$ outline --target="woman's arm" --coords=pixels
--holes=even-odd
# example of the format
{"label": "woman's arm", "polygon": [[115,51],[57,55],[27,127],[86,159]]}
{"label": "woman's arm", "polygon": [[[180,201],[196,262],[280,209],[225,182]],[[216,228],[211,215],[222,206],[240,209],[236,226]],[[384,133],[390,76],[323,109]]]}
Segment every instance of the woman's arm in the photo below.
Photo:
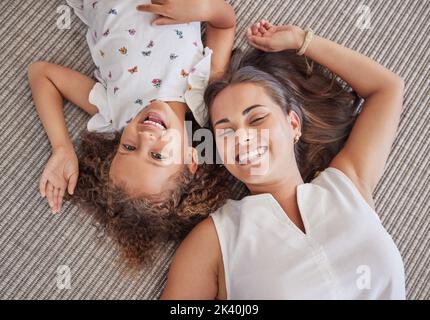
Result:
{"label": "woman's arm", "polygon": [[331,166],[340,169],[350,177],[363,193],[369,198],[376,187],[383,174],[385,166],[395,139],[403,107],[404,81],[398,76],[366,56],[326,39],[317,36],[311,43],[306,53],[308,57],[326,67],[347,82],[365,101],[363,108],[344,147],[332,161]]}
{"label": "woman's arm", "polygon": [[221,252],[214,224],[211,218],[207,218],[193,229],[191,232],[181,244],[176,252],[170,268],[166,286],[161,297],[164,300],[213,300],[217,298],[218,292],[218,281],[217,277],[218,269],[218,263],[220,258]]}
{"label": "woman's arm", "polygon": [[210,81],[222,76],[227,69],[230,59],[233,46],[236,26],[236,16],[233,8],[223,0],[160,0],[148,5],[141,5],[136,8],[143,12],[150,12],[159,15],[152,23],[156,25],[165,25],[192,22],[193,21],[200,21],[207,22],[206,35],[206,46],[210,47],[213,51]]}
{"label": "woman's arm", "polygon": [[[356,185],[368,202],[371,202],[372,193],[383,174],[385,166],[395,138],[403,108],[404,83],[401,78],[366,56],[326,39],[316,36],[310,44],[305,55],[313,60],[326,67],[347,82],[366,101],[345,146],[333,160],[331,166],[342,170]],[[273,26],[266,22],[262,22],[258,26],[254,26],[248,30],[249,41],[258,48],[268,51],[277,51],[291,49],[298,50],[304,42],[305,32],[296,26]]]}
{"label": "woman's arm", "polygon": [[212,57],[210,82],[222,77],[228,68],[233,48],[236,28],[236,16],[233,7],[223,0],[221,1],[213,1],[213,7],[211,20],[207,22],[206,31],[206,45],[213,50],[213,55]]}

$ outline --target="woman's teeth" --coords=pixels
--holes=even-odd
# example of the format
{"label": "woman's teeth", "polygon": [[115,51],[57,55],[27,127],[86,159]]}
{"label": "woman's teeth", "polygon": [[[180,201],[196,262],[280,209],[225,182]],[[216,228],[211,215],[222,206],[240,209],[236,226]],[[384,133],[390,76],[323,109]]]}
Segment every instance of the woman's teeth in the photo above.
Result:
{"label": "woman's teeth", "polygon": [[259,147],[257,149],[247,153],[239,154],[238,159],[239,163],[242,164],[247,164],[251,163],[256,160],[260,158],[268,151],[268,147]]}

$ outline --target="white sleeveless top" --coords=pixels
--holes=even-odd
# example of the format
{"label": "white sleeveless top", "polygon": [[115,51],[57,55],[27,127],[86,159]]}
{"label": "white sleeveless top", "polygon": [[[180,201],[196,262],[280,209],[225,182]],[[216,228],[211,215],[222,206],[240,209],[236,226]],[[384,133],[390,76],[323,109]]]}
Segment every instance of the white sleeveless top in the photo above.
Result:
{"label": "white sleeveless top", "polygon": [[242,201],[230,201],[222,208],[211,215],[215,225],[221,248],[225,271],[225,279],[228,299],[294,299],[325,299],[405,299],[405,285],[404,268],[401,256],[394,242],[383,226],[375,211],[369,206],[351,180],[340,169],[328,168],[310,183],[299,185],[297,189],[297,199],[299,208],[306,231],[306,235],[290,220],[276,200],[269,194],[245,197]]}
{"label": "white sleeveless top", "polygon": [[151,0],[67,0],[68,4],[73,7],[75,12],[88,27],[87,40],[97,70],[94,74],[98,81],[90,93],[88,100],[98,108],[98,113],[88,122],[88,131],[107,132],[120,131],[154,99],[186,103],[197,121],[202,126],[206,124],[208,116],[203,97],[210,75],[212,49],[202,47],[200,22],[163,26],[152,26],[151,21],[155,18],[154,14],[136,11],[136,6],[140,4],[150,4]]}

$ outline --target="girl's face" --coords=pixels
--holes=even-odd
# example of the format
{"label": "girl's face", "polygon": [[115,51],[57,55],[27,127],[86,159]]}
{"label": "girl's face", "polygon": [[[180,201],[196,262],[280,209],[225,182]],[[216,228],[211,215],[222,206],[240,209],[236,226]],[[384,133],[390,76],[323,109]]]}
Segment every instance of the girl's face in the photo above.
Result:
{"label": "girl's face", "polygon": [[215,134],[218,151],[226,167],[230,173],[249,187],[253,185],[262,185],[276,182],[287,170],[296,163],[294,152],[294,139],[300,127],[300,122],[296,112],[291,112],[289,116],[274,102],[262,87],[251,83],[232,85],[220,92],[215,99],[210,109],[211,122]]}
{"label": "girl's face", "polygon": [[197,160],[195,150],[189,146],[184,124],[185,118],[185,106],[178,103],[169,103],[158,101],[154,101],[145,108],[124,130],[119,147],[110,168],[110,177],[115,185],[123,187],[131,196],[156,195],[169,190],[175,187],[175,177],[188,168],[192,174],[197,170]]}

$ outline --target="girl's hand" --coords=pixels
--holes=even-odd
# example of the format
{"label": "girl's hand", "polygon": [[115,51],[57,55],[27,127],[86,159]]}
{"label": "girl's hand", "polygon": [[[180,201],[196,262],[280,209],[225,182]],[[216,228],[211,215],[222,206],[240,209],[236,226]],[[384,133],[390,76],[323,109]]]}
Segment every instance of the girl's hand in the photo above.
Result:
{"label": "girl's hand", "polygon": [[300,49],[304,41],[305,33],[302,29],[294,25],[276,26],[265,20],[263,20],[255,24],[248,28],[246,34],[249,44],[256,48],[266,52],[278,52],[291,49],[298,50]]}
{"label": "girl's hand", "polygon": [[79,170],[78,167],[78,160],[75,152],[72,147],[65,148],[64,147],[54,149],[50,158],[41,176],[39,187],[42,197],[47,197],[48,202],[54,214],[60,212],[63,199],[66,189],[70,195],[72,195],[77,183]]}
{"label": "girl's hand", "polygon": [[219,1],[209,0],[152,0],[152,4],[142,5],[137,6],[138,11],[153,13],[159,15],[152,23],[156,25],[178,24],[196,21],[210,21],[211,17],[211,10],[214,4]]}

